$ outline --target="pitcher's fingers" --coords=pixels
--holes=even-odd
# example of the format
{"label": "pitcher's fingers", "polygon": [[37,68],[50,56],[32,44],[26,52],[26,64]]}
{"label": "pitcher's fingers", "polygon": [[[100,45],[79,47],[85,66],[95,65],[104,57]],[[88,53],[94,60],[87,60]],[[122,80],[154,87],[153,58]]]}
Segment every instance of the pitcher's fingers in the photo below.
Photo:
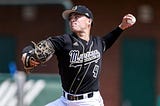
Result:
{"label": "pitcher's fingers", "polygon": [[33,60],[30,60],[30,64],[33,66],[36,66],[40,64],[41,63]]}

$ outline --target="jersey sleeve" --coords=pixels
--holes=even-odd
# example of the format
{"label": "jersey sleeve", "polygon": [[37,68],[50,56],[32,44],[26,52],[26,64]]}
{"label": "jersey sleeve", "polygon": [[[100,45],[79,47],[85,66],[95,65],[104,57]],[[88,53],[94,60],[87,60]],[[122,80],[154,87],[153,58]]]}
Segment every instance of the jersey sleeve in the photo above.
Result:
{"label": "jersey sleeve", "polygon": [[104,36],[103,35],[102,39],[104,50],[105,51],[109,48],[110,48],[120,35],[123,31],[121,28],[118,27],[112,31]]}
{"label": "jersey sleeve", "polygon": [[65,42],[65,35],[61,35],[57,36],[52,36],[48,38],[51,42],[55,50],[55,53],[57,53],[57,52],[62,50],[64,46]]}

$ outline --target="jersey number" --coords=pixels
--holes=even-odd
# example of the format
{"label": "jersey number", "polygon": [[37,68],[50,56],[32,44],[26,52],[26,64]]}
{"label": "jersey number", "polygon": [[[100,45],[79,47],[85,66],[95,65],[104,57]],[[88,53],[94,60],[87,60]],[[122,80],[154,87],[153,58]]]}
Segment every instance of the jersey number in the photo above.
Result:
{"label": "jersey number", "polygon": [[93,70],[93,77],[96,78],[97,78],[99,67],[100,66],[96,65],[95,66]]}

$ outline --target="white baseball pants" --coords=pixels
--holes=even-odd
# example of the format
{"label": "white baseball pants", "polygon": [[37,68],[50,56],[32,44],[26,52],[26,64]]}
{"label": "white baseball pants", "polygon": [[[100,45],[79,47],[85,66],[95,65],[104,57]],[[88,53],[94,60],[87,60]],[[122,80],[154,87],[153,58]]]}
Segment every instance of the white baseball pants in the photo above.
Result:
{"label": "white baseball pants", "polygon": [[89,98],[87,98],[79,100],[74,100],[70,101],[72,100],[68,100],[63,96],[62,96],[56,100],[52,102],[51,102],[44,106],[104,106],[102,97],[101,96],[99,91],[96,92],[93,92],[93,97]]}

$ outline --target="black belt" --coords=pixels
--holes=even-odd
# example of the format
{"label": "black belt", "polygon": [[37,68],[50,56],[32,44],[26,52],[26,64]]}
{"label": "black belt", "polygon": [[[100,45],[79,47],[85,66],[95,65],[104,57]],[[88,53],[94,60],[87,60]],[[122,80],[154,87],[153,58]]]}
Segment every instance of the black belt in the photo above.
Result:
{"label": "black belt", "polygon": [[[86,96],[85,98],[83,94],[81,95],[74,95],[63,92],[63,95],[66,99],[71,100],[80,100],[86,98]],[[87,98],[89,98],[93,97],[93,92],[89,92],[91,93],[87,93]]]}

